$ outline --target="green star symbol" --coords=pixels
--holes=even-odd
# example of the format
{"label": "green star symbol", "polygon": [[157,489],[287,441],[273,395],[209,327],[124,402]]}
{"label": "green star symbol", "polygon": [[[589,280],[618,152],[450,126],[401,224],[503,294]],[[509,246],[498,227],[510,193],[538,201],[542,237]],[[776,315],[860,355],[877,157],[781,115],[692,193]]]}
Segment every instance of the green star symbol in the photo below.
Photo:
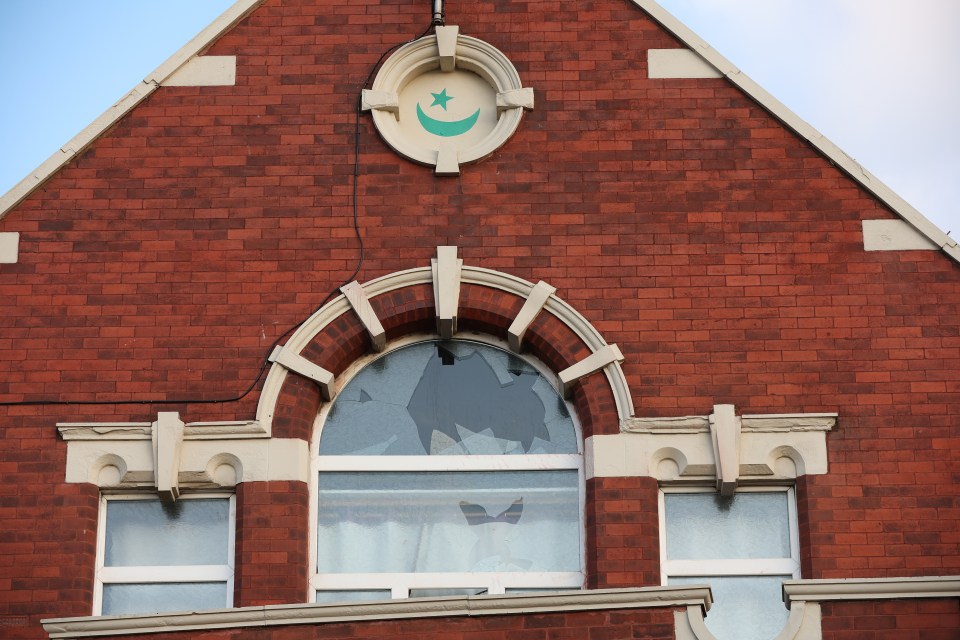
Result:
{"label": "green star symbol", "polygon": [[434,106],[438,105],[442,107],[446,112],[447,108],[447,102],[454,97],[446,95],[446,90],[445,88],[439,93],[431,93],[434,99],[434,100],[430,106]]}

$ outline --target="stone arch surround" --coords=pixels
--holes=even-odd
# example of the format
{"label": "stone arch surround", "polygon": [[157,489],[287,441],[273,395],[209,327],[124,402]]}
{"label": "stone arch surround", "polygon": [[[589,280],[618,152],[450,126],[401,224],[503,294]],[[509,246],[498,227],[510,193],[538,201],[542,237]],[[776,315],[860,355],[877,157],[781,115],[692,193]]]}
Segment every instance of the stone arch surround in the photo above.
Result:
{"label": "stone arch surround", "polygon": [[[320,309],[302,324],[286,343],[284,350],[302,358],[334,378],[342,373],[349,365],[370,352],[374,345],[368,329],[345,295],[340,295]],[[460,272],[456,309],[457,337],[469,337],[470,333],[482,333],[506,340],[511,326],[536,285],[511,275],[487,269],[463,265]],[[437,310],[433,270],[428,266],[392,273],[359,285],[382,326],[387,341],[416,333],[436,332]],[[535,356],[555,372],[567,370],[610,346],[585,318],[552,292],[522,336],[522,351]],[[290,368],[274,361],[263,388],[257,410],[257,420],[273,438],[297,438],[309,441],[315,418],[324,399],[319,385],[303,375],[290,375]],[[633,405],[626,380],[618,360],[599,367],[605,375],[582,375],[570,388],[569,397],[577,409],[584,436],[619,433],[621,421],[633,415]]]}

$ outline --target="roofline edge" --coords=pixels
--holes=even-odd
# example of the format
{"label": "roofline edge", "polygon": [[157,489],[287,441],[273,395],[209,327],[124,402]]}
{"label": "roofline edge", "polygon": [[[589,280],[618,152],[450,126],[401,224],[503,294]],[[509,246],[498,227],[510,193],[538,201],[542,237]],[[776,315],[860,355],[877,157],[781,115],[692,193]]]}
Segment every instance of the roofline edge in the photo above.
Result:
{"label": "roofline edge", "polygon": [[232,5],[117,101],[7,192],[0,197],[0,221],[10,211],[42,185],[60,169],[83,152],[97,139],[137,105],[145,99],[182,66],[209,46],[218,38],[244,18],[265,0],[237,0]]}
{"label": "roofline edge", "polygon": [[[629,0],[699,55],[783,124],[809,142],[849,176],[937,246],[955,262],[960,263],[960,245],[904,199],[812,126],[801,118],[734,65],[678,19],[653,0]],[[0,197],[0,220],[55,173],[83,151],[138,104],[144,100],[184,64],[245,17],[265,0],[238,0],[108,109],[7,192]]]}

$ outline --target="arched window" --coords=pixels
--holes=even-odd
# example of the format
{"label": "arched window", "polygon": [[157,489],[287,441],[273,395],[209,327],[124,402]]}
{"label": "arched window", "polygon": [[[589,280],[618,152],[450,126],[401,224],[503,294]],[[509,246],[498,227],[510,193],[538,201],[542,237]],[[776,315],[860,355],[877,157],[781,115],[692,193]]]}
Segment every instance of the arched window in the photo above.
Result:
{"label": "arched window", "polygon": [[389,351],[361,367],[320,416],[322,425],[314,459],[316,484],[314,570],[311,582],[317,601],[391,598],[580,588],[583,584],[581,498],[583,479],[580,440],[571,412],[549,378],[529,361],[488,343],[459,340],[422,340]]}

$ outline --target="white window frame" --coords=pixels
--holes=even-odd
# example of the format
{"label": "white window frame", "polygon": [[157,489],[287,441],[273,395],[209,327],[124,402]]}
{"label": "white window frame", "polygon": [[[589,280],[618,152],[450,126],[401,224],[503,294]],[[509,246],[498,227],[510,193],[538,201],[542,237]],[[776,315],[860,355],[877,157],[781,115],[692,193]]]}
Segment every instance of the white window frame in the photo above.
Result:
{"label": "white window frame", "polygon": [[226,584],[227,599],[222,608],[231,608],[233,604],[235,548],[236,504],[234,495],[222,493],[200,493],[181,496],[178,500],[219,499],[228,500],[228,538],[226,554],[227,563],[220,565],[131,566],[115,567],[104,566],[105,556],[107,506],[109,502],[128,501],[159,501],[155,495],[143,494],[106,494],[101,494],[98,519],[97,553],[93,607],[93,615],[102,615],[103,591],[105,585],[124,584],[146,584],[218,582]]}
{"label": "white window frame", "polygon": [[[585,482],[582,432],[574,406],[564,399],[574,427],[577,443],[577,454],[477,455],[435,456],[414,455],[408,456],[369,456],[319,455],[319,445],[327,415],[334,403],[325,403],[317,417],[311,446],[310,523],[310,576],[307,602],[316,602],[318,591],[390,591],[392,599],[409,598],[411,590],[477,589],[491,595],[501,595],[512,589],[531,589],[556,590],[583,589],[585,582]],[[320,472],[459,471],[522,471],[527,470],[576,470],[578,478],[578,520],[580,543],[579,572],[455,572],[433,573],[365,573],[325,574],[317,572],[318,516],[319,502],[318,485]],[[479,343],[506,351],[530,364],[553,386],[559,397],[563,398],[562,388],[556,375],[535,358],[512,352],[506,343],[484,335],[458,334],[452,339]],[[396,350],[416,343],[441,340],[438,335],[413,335],[393,342],[381,353],[368,355],[353,363],[338,380],[338,388],[342,388],[368,364]]]}
{"label": "white window frame", "polygon": [[662,585],[667,585],[669,578],[694,576],[701,577],[742,577],[781,575],[796,579],[800,578],[799,539],[795,490],[792,486],[758,486],[738,487],[737,493],[773,493],[782,492],[787,494],[787,512],[791,551],[790,558],[745,559],[687,560],[669,560],[667,553],[667,540],[665,494],[698,494],[717,493],[713,487],[687,487],[665,486],[660,488],[658,502],[660,535],[661,581]]}

